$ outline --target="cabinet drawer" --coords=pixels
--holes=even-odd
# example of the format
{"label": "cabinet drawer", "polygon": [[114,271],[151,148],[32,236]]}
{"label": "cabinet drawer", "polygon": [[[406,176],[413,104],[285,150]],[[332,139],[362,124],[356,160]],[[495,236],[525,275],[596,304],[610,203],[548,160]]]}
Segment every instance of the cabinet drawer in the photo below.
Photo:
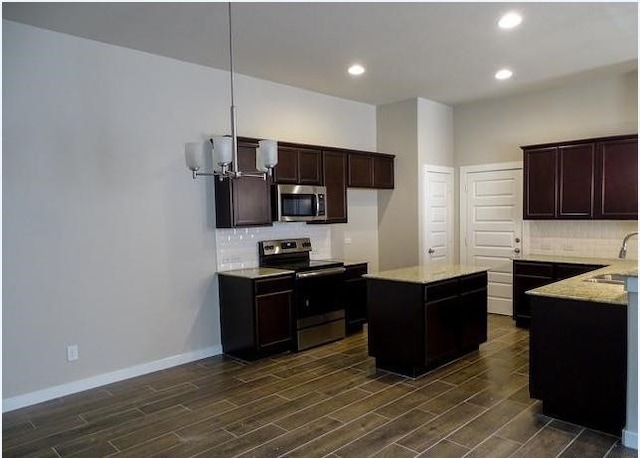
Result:
{"label": "cabinet drawer", "polygon": [[256,280],[255,285],[255,290],[256,296],[265,295],[274,293],[278,292],[289,291],[293,289],[293,276],[288,276],[284,277],[279,277],[275,278],[263,279]]}
{"label": "cabinet drawer", "polygon": [[346,267],[345,276],[344,275],[345,280],[357,279],[368,272],[367,263],[363,264],[360,264]]}
{"label": "cabinet drawer", "polygon": [[599,265],[573,264],[557,264],[556,267],[555,277],[559,280],[566,279],[578,275],[591,271],[604,267],[605,266]]}
{"label": "cabinet drawer", "polygon": [[514,275],[527,275],[543,277],[553,278],[553,264],[549,263],[528,262],[520,261],[514,261]]}
{"label": "cabinet drawer", "polygon": [[487,287],[487,273],[481,273],[479,274],[470,275],[460,278],[460,291],[469,292]]}
{"label": "cabinet drawer", "polygon": [[459,288],[459,283],[458,279],[453,279],[451,280],[447,280],[427,285],[424,290],[425,298],[425,302],[430,302],[457,295]]}

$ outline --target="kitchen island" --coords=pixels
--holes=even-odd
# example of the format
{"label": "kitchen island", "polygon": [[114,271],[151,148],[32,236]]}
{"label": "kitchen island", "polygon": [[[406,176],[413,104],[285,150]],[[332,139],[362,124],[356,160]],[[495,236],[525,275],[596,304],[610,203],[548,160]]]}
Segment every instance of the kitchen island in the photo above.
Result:
{"label": "kitchen island", "polygon": [[427,266],[420,266],[384,271],[365,275],[367,286],[369,353],[376,361],[376,367],[414,377],[476,349],[487,340],[487,268],[463,265],[432,264]]}
{"label": "kitchen island", "polygon": [[528,291],[531,306],[530,347],[530,396],[542,400],[543,414],[620,436],[626,422],[628,325],[637,328],[637,324],[628,320],[628,296],[623,281],[614,284],[615,278],[637,278],[637,261],[624,261],[616,260],[606,267]]}

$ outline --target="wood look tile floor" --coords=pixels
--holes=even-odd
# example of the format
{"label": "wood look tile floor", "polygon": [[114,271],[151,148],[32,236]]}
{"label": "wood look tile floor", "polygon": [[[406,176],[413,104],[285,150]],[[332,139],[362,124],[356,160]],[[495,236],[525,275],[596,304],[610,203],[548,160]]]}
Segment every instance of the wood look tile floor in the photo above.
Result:
{"label": "wood look tile floor", "polygon": [[218,356],[3,414],[3,456],[8,457],[278,457],[482,457],[636,457],[638,452],[623,447],[618,438],[542,416],[540,402],[528,398],[528,331],[516,328],[509,317],[489,316],[489,340],[480,350],[414,380],[375,369],[374,361],[367,356],[366,330],[338,342],[296,354],[287,354],[251,363]]}

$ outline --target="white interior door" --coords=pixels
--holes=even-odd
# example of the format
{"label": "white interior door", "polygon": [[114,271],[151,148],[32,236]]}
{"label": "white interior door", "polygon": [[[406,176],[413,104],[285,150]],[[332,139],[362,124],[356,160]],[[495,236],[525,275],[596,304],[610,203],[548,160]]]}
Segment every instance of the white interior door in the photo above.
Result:
{"label": "white interior door", "polygon": [[522,248],[522,163],[510,163],[478,167],[461,168],[461,262],[492,268],[488,275],[488,311],[492,313],[512,315],[512,259],[520,257]]}
{"label": "white interior door", "polygon": [[424,170],[425,180],[424,207],[425,211],[424,218],[425,229],[423,237],[423,263],[429,263],[436,262],[453,263],[454,243],[453,198],[454,172],[453,168],[427,165]]}

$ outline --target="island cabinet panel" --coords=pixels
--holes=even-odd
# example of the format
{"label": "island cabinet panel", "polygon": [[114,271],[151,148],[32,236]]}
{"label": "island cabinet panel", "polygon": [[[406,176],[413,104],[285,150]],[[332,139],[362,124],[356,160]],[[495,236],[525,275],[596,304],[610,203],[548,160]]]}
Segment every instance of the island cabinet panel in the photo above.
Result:
{"label": "island cabinet panel", "polygon": [[477,350],[480,344],[487,341],[487,274],[484,272],[426,284],[367,278],[369,323],[369,354],[376,358],[377,367],[414,377],[470,351]]}
{"label": "island cabinet panel", "polygon": [[[253,226],[263,226],[272,225],[271,214],[270,181],[255,177],[243,177],[236,179],[214,180],[215,194],[216,228],[227,228]],[[255,149],[258,143],[244,142],[238,142],[238,159],[240,170],[247,172],[256,172],[255,165]]]}
{"label": "island cabinet panel", "polygon": [[287,274],[282,276],[254,279],[228,275],[219,275],[220,316],[222,344],[224,353],[245,359],[253,359],[293,349],[293,275]]}
{"label": "island cabinet panel", "polygon": [[532,397],[542,400],[543,413],[555,418],[620,436],[626,420],[627,320],[627,306],[535,296],[532,301],[532,312],[530,336],[530,393]]}
{"label": "island cabinet panel", "polygon": [[427,366],[446,359],[455,356],[458,350],[458,343],[459,337],[458,328],[463,324],[459,321],[463,318],[459,315],[459,299],[457,295],[452,296],[425,302],[425,311],[426,357],[425,365]]}

